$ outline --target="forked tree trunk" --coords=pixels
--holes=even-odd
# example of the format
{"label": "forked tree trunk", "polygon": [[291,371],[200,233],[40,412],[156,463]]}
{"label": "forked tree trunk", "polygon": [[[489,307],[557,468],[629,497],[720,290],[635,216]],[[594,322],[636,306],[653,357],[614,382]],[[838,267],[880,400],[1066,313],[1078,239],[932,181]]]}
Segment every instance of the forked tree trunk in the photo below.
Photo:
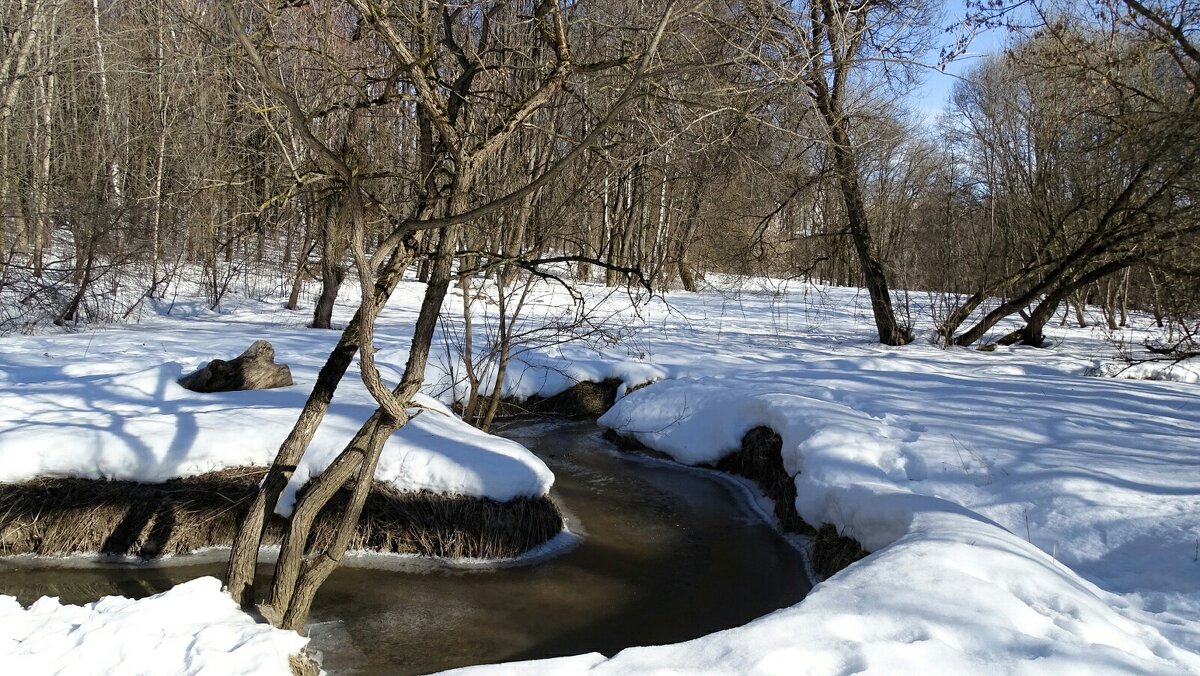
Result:
{"label": "forked tree trunk", "polygon": [[[306,486],[296,505],[281,545],[269,599],[261,608],[262,614],[275,625],[285,629],[303,630],[313,600],[322,583],[340,565],[374,480],[375,468],[387,439],[408,421],[407,414],[397,419],[379,407],[360,428],[351,442],[326,470]],[[416,323],[404,374],[391,394],[401,402],[411,402],[424,380],[424,372],[437,323],[452,275],[452,267],[460,226],[453,226],[441,232],[431,276]],[[333,495],[352,478],[354,483],[350,502],[343,513],[331,542],[321,551],[309,551],[308,544],[312,524]],[[374,321],[377,310],[363,321]],[[387,302],[385,297],[376,307],[380,308]]]}
{"label": "forked tree trunk", "polygon": [[[226,575],[228,593],[244,607],[252,607],[254,599],[254,577],[259,547],[269,519],[277,505],[278,499],[326,413],[338,386],[358,349],[359,325],[364,315],[375,316],[375,308],[360,308],[346,328],[320,371],[316,382],[293,428],[283,443],[248,511],[234,540]],[[398,249],[380,271],[375,286],[375,303],[381,307],[394,290],[405,268],[412,261],[414,253],[409,245]]]}

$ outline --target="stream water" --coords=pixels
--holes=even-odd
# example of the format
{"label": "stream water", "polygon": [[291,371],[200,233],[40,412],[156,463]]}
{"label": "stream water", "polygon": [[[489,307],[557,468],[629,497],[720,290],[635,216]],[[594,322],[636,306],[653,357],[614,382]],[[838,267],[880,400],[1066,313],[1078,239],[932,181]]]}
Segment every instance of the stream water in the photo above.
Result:
{"label": "stream water", "polygon": [[[540,658],[596,651],[609,655],[629,646],[678,642],[737,625],[800,600],[810,590],[801,554],[784,540],[752,508],[743,489],[715,475],[620,454],[599,436],[595,424],[526,420],[508,425],[498,433],[523,443],[544,458],[557,477],[553,496],[569,513],[570,528],[583,534],[578,545],[530,565],[460,568],[395,557],[387,568],[343,567],[329,579],[318,594],[311,617],[310,635],[330,674],[389,674],[422,673],[472,664]],[[87,603],[109,593],[142,598],[185,580],[224,573],[221,561],[190,564],[183,557],[166,566],[112,565],[65,568],[18,568],[0,561],[0,593],[15,595],[25,604],[43,595],[59,596],[66,603]]]}

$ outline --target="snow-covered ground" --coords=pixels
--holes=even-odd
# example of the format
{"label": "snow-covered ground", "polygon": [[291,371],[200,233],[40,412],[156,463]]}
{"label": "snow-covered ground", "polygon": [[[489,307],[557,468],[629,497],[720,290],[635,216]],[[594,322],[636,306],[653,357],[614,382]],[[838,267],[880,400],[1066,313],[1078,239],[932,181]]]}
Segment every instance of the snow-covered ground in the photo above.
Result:
{"label": "snow-covered ground", "polygon": [[[99,478],[154,482],[239,466],[269,464],[294,422],[338,334],[301,328],[306,315],[279,310],[278,305],[245,301],[229,314],[184,313],[185,318],[151,315],[141,324],[109,327],[90,333],[5,338],[5,348],[0,355],[0,481],[15,482],[39,476]],[[422,397],[423,410],[387,443],[375,476],[401,490],[423,490],[506,501],[519,496],[539,497],[549,492],[554,476],[540,459],[518,444],[482,433],[461,421],[434,398]],[[215,358],[233,358],[259,337],[273,342],[279,360],[291,367],[294,385],[270,390],[200,394],[181,388],[175,380]],[[354,370],[346,376],[327,415],[278,507],[281,513],[289,513],[297,489],[330,463],[376,406]],[[378,359],[385,376],[398,377],[407,348],[408,328],[419,289],[409,284],[386,320],[397,332],[380,338]]]}
{"label": "snow-covered ground", "polygon": [[[1054,349],[945,350],[923,342],[897,349],[874,345],[866,300],[853,290],[800,287],[787,292],[767,284],[735,294],[673,294],[671,313],[650,307],[636,337],[644,360],[652,360],[663,382],[630,394],[599,421],[689,465],[710,462],[737,449],[746,430],[766,424],[782,434],[785,466],[796,475],[798,513],[812,524],[831,523],[876,553],[822,584],[804,602],[739,628],[677,646],[628,649],[610,660],[592,656],[497,668],[512,673],[637,672],[815,673],[912,672],[1162,673],[1200,672],[1200,389],[1193,383],[1102,378],[1096,374],[1119,371],[1109,339],[1098,330],[1053,327]],[[1143,335],[1131,328],[1123,338],[1135,345]],[[610,373],[632,370],[627,362]]]}
{"label": "snow-covered ground", "polygon": [[[797,475],[797,510],[810,523],[831,523],[875,553],[821,584],[803,602],[741,627],[676,646],[634,648],[609,659],[596,655],[495,668],[509,673],[660,672],[794,673],[999,672],[1027,673],[1200,672],[1200,386],[1175,375],[1176,382],[1097,377],[1117,370],[1109,337],[1094,329],[1050,327],[1053,349],[944,350],[923,341],[899,349],[874,343],[866,298],[854,291],[757,281],[718,293],[678,294],[631,311],[618,298],[587,291],[605,322],[605,332],[590,344],[560,344],[551,336],[519,355],[505,384],[510,395],[553,394],[579,379],[621,378],[627,385],[663,381],[625,396],[600,422],[687,463],[709,462],[737,448],[744,432],[764,423],[782,434],[785,466]],[[7,338],[0,360],[0,465],[7,480],[48,473],[151,479],[270,459],[337,335],[300,328],[308,316],[245,300],[221,315],[198,311],[85,334]],[[380,473],[400,485],[474,494],[542,494],[552,479],[542,464],[429,410],[391,446]],[[296,386],[271,392],[195,395],[173,387],[173,377],[215,356],[233,357],[258,337],[274,342],[279,360],[292,366]],[[420,286],[405,282],[380,322],[378,360],[392,379],[399,375]],[[372,407],[352,371],[318,443],[326,462]],[[429,393],[444,400],[453,392],[454,360],[440,357],[429,372]],[[530,307],[545,317],[562,316],[560,294],[543,297]],[[466,469],[481,448],[495,453],[495,462]],[[1136,345],[1143,335],[1132,328],[1123,339]]]}
{"label": "snow-covered ground", "polygon": [[4,673],[31,676],[46,674],[76,675],[119,674],[164,675],[168,674],[267,675],[289,676],[288,656],[299,653],[309,641],[295,632],[279,630],[256,622],[222,591],[220,580],[207,576],[184,583],[164,593],[138,600],[111,596],[83,606],[61,605],[56,598],[43,598],[23,609],[12,596],[0,596],[0,665]]}

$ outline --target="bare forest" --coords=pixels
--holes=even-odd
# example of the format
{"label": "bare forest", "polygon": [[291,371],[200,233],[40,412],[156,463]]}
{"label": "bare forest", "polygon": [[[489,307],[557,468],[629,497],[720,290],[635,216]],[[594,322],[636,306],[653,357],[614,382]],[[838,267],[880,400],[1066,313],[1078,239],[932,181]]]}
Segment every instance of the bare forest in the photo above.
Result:
{"label": "bare forest", "polygon": [[[255,560],[266,521],[356,354],[363,382],[380,407],[296,505],[263,614],[280,627],[303,627],[315,590],[342,559],[385,440],[411,418],[445,297],[485,283],[498,290],[501,318],[520,312],[523,283],[550,277],[664,294],[701,289],[717,274],[762,275],[865,289],[880,343],[906,345],[924,321],[944,346],[1043,345],[1050,322],[1089,322],[1082,308],[1097,305],[1114,331],[1134,312],[1148,313],[1162,330],[1152,349],[1173,356],[1196,353],[1200,302],[1200,50],[1197,0],[979,3],[957,18],[925,0],[576,1],[206,0],[4,0],[0,12],[0,333],[129,320],[145,302],[168,302],[181,287],[202,294],[214,310],[229,293],[285,298],[289,308],[310,311],[313,329],[333,329],[334,303],[343,284],[360,288],[362,299],[260,490],[234,544],[227,583],[233,598],[252,605]],[[427,283],[402,379],[387,384],[374,364],[374,321],[405,274]],[[1004,30],[1007,47],[983,58],[958,82],[940,117],[921,115],[910,95],[931,69],[969,49],[972,34]],[[472,391],[463,416],[485,430],[494,418],[508,352],[513,324],[501,321],[491,381],[464,365]],[[338,489],[353,489],[339,529],[319,547],[308,541],[312,522]],[[467,315],[464,354],[474,354]]]}
{"label": "bare forest", "polygon": [[[1166,326],[1195,312],[1197,97],[1200,68],[1193,3],[1122,0],[975,8],[957,23],[933,3],[642,3],[136,2],[14,0],[4,3],[0,115],[0,281],[3,331],[24,331],[40,324],[123,320],[143,299],[164,296],[179,279],[200,285],[214,308],[229,291],[286,296],[291,307],[311,306],[314,327],[328,327],[338,288],[350,277],[370,278],[403,241],[403,259],[429,278],[445,231],[454,235],[446,253],[470,268],[513,276],[546,260],[572,262],[579,279],[694,291],[709,272],[753,273],[863,287],[870,293],[882,342],[906,343],[914,312],[932,313],[946,344],[976,345],[999,320],[1022,313],[1027,325],[1001,340],[1040,343],[1042,325],[1087,303],[1101,305],[1114,327],[1133,309],[1151,312]],[[1010,31],[1006,51],[983,58],[958,85],[939,120],[915,114],[906,93],[944,58],[964,49],[972,32],[996,25]],[[316,299],[301,293],[309,280],[321,282]]]}

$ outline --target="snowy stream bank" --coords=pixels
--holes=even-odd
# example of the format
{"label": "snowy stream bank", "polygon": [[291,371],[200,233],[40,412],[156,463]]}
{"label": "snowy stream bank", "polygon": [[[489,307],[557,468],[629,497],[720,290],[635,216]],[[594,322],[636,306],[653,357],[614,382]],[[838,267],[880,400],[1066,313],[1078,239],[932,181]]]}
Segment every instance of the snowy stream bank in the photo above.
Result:
{"label": "snowy stream bank", "polygon": [[[866,297],[855,290],[751,280],[725,292],[671,294],[671,307],[656,302],[633,313],[597,288],[586,293],[620,324],[623,342],[593,346],[549,344],[522,352],[503,387],[506,396],[551,396],[579,380],[621,379],[617,402],[600,423],[686,464],[712,463],[736,449],[749,428],[767,426],[782,436],[781,458],[796,487],[795,512],[811,524],[828,523],[874,553],[822,583],[805,600],[739,627],[679,644],[492,668],[509,673],[641,672],[778,673],[1200,673],[1200,400],[1196,383],[1177,374],[1162,382],[1096,377],[1118,370],[1110,337],[1093,328],[1051,327],[1052,349],[1003,348],[987,353],[918,343],[894,350],[873,343]],[[0,362],[0,458],[26,475],[62,471],[114,477],[117,472],[196,471],[227,445],[239,457],[257,452],[243,441],[274,450],[334,337],[298,328],[302,319],[266,304],[248,303],[227,313],[182,319],[152,317],[144,325],[82,335],[14,338]],[[298,382],[275,399],[230,399],[199,406],[158,389],[153,371],[166,360],[192,366],[217,354],[237,355],[254,338],[270,339]],[[436,474],[438,489],[541,495],[551,484],[536,462],[501,454],[477,472],[451,457],[422,455],[446,438],[476,449],[493,444],[447,424],[397,456],[390,476],[418,483]],[[398,369],[420,286],[403,284],[380,322],[380,363]],[[369,403],[360,385],[338,394],[345,417],[329,426],[331,450]],[[430,370],[429,392],[444,399],[453,395],[453,360],[443,358]],[[93,449],[66,469],[52,464],[65,448]],[[1146,335],[1136,319],[1119,339],[1137,346]],[[549,289],[536,305],[554,313],[564,300]],[[662,381],[634,393],[627,386]],[[253,418],[253,428],[227,423]]]}
{"label": "snowy stream bank", "polygon": [[[492,562],[438,562],[410,557],[370,557],[372,568],[342,568],[333,575],[317,597],[308,632],[327,672],[388,675],[421,673],[469,664],[595,651],[615,652],[631,645],[681,641],[742,623],[799,600],[810,587],[803,575],[803,554],[779,537],[761,517],[743,489],[710,473],[618,453],[601,439],[593,423],[525,422],[507,427],[502,433],[544,456],[557,477],[554,497],[567,511],[574,543],[536,561]],[[24,603],[43,595],[61,596],[64,603],[87,603],[102,594],[140,595],[168,589],[193,577],[221,575],[221,561],[189,566],[189,557],[174,557],[167,566],[143,567],[124,565],[66,569],[4,569],[8,562],[0,559],[0,591],[19,594]],[[43,642],[45,651],[67,650],[66,643]]]}
{"label": "snowy stream bank", "polygon": [[[480,669],[480,673],[911,673],[1200,673],[1200,520],[1200,393],[1185,377],[1162,383],[1095,377],[1115,370],[1110,348],[1090,330],[1059,328],[1054,349],[946,350],[920,343],[895,350],[871,344],[864,306],[850,290],[826,289],[830,302],[816,309],[793,294],[746,294],[736,298],[677,294],[671,313],[650,314],[640,335],[664,381],[622,397],[599,423],[685,464],[712,464],[736,450],[748,429],[765,425],[782,435],[782,462],[796,482],[795,512],[810,524],[829,524],[875,553],[817,586],[803,602],[740,627],[686,643]],[[618,372],[591,367],[602,379]]]}

